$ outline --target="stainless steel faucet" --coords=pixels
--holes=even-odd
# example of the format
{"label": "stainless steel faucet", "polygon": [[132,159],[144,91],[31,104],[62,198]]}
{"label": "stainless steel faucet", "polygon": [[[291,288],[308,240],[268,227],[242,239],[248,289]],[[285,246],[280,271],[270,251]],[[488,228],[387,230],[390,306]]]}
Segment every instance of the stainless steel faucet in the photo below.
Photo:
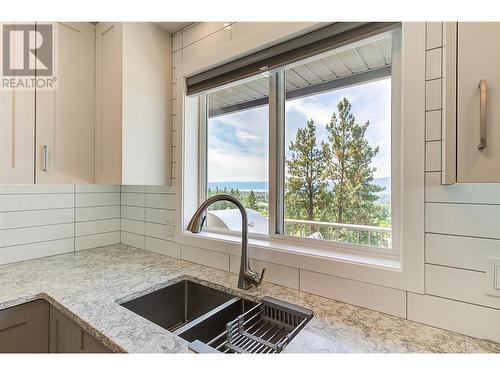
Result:
{"label": "stainless steel faucet", "polygon": [[248,219],[246,210],[240,201],[236,198],[230,195],[224,194],[219,194],[210,197],[201,204],[194,214],[187,227],[187,230],[193,233],[200,233],[203,225],[206,219],[206,211],[209,206],[218,201],[228,201],[236,205],[240,211],[242,218],[242,247],[240,268],[238,282],[238,288],[247,290],[253,286],[259,286],[262,282],[264,277],[265,267],[260,275],[250,269],[248,251]]}

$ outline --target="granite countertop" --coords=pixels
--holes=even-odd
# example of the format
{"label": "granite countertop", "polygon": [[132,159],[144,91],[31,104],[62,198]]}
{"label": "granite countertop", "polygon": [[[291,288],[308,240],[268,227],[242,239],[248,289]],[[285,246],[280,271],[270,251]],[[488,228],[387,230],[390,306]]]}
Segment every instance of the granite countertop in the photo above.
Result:
{"label": "granite countertop", "polygon": [[264,282],[261,286],[244,292],[236,288],[237,275],[224,271],[184,261],[123,245],[114,245],[77,252],[0,266],[0,310],[36,299],[44,298],[115,352],[191,352],[186,341],[126,309],[118,304],[184,279],[188,279],[250,299],[257,300],[268,295],[312,309],[316,315],[287,347],[285,352],[459,352],[500,352],[500,345],[420,324],[382,313]]}

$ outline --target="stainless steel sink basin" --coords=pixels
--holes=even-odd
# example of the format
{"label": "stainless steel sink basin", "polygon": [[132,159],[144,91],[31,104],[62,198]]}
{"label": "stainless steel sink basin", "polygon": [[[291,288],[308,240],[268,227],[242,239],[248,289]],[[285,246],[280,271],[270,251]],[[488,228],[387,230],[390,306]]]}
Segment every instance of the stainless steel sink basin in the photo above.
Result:
{"label": "stainless steel sink basin", "polygon": [[187,280],[185,280],[121,304],[124,307],[147,319],[172,332],[184,326],[235,297],[233,295]]}
{"label": "stainless steel sink basin", "polygon": [[264,297],[260,303],[249,300],[187,280],[184,280],[130,301],[120,304],[124,307],[168,330],[191,343],[190,347],[194,352],[204,353],[208,352],[217,353],[279,353],[313,316],[313,311],[270,297]]}

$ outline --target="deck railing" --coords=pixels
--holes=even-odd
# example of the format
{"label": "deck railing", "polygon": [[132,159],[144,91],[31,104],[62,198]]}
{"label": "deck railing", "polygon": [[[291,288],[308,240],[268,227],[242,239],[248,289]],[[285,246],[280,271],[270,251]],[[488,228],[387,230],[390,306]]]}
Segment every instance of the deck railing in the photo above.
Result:
{"label": "deck railing", "polygon": [[365,226],[366,225],[348,224],[314,221],[290,219],[285,219],[285,234],[303,237],[310,237],[331,240],[348,243],[357,244],[383,248],[392,248],[392,231],[390,227]]}

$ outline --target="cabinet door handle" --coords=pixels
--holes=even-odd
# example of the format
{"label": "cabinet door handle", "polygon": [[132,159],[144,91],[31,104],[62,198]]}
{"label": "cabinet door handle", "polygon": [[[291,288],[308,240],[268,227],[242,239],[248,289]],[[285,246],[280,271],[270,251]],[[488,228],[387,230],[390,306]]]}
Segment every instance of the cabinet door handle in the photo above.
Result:
{"label": "cabinet door handle", "polygon": [[488,80],[484,79],[479,81],[480,97],[480,142],[478,146],[478,150],[482,150],[486,148],[486,141],[487,119],[487,81]]}
{"label": "cabinet door handle", "polygon": [[49,154],[49,146],[47,145],[45,145],[43,146],[44,162],[42,170],[44,172],[48,172]]}

